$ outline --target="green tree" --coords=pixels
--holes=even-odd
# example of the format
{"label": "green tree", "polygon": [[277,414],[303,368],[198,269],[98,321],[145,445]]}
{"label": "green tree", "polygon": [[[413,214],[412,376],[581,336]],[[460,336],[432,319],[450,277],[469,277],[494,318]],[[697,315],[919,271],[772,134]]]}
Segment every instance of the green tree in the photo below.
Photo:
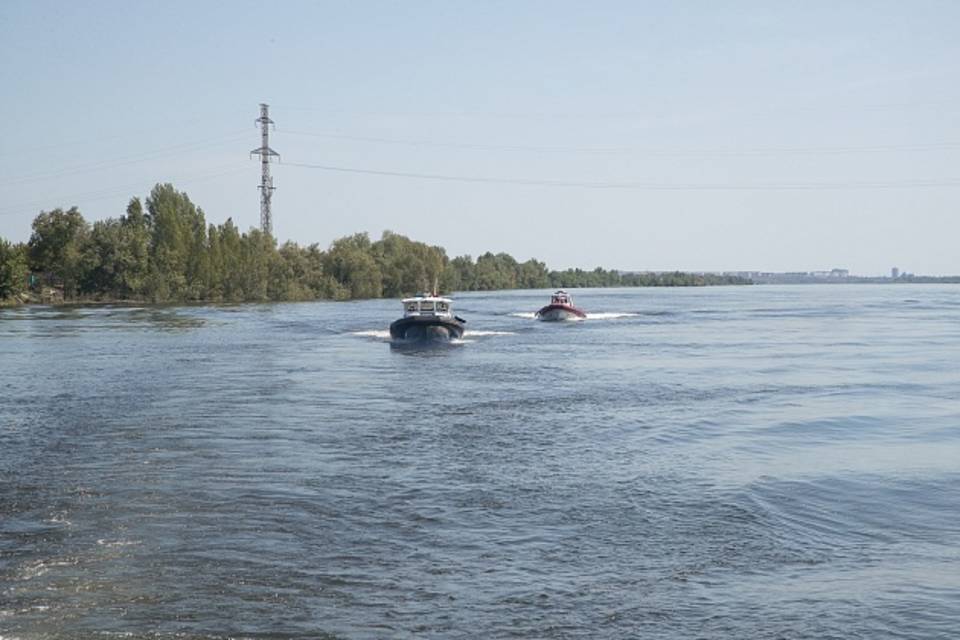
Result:
{"label": "green tree", "polygon": [[550,286],[549,278],[549,274],[545,264],[534,259],[531,259],[517,266],[519,270],[518,277],[518,286],[525,289],[546,288]]}
{"label": "green tree", "polygon": [[517,287],[517,278],[518,264],[513,257],[505,253],[493,254],[488,252],[478,257],[476,265],[476,289],[481,290],[513,289]]}
{"label": "green tree", "polygon": [[382,277],[379,267],[371,254],[371,243],[366,233],[359,233],[335,241],[324,256],[323,263],[324,271],[332,276],[340,286],[336,296],[351,298],[378,298],[382,296]]}
{"label": "green tree", "polygon": [[444,290],[451,291],[471,291],[477,289],[476,278],[476,267],[470,255],[459,256],[449,261],[444,273],[444,279],[445,283]]}
{"label": "green tree", "polygon": [[9,299],[21,294],[27,288],[27,280],[29,273],[26,247],[21,244],[15,245],[0,237],[0,300]]}
{"label": "green tree", "polygon": [[371,251],[382,276],[383,295],[387,297],[397,297],[424,291],[430,291],[439,286],[447,261],[445,251],[441,248],[414,241],[406,237],[386,230],[380,240],[372,244]]}
{"label": "green tree", "polygon": [[185,193],[176,191],[171,184],[158,184],[152,190],[146,202],[151,225],[151,294],[156,299],[181,299],[200,296],[199,288],[204,279],[204,258],[206,243],[206,227],[203,212],[196,207]]}
{"label": "green tree", "polygon": [[49,283],[62,285],[65,297],[72,297],[76,294],[78,286],[86,275],[85,271],[88,265],[84,255],[85,242],[89,233],[89,226],[77,208],[73,207],[66,211],[58,208],[49,212],[41,212],[33,222],[32,227],[33,231],[28,244],[30,265],[33,270],[44,274]]}
{"label": "green tree", "polygon": [[275,242],[272,237],[258,229],[254,229],[241,237],[241,254],[242,294],[241,299],[249,301],[265,301],[271,299],[270,292],[282,289],[282,285],[271,287],[271,275],[276,276],[278,271],[274,266],[276,255]]}
{"label": "green tree", "polygon": [[124,297],[126,293],[122,278],[130,258],[125,255],[125,244],[122,237],[123,227],[117,219],[108,219],[95,222],[83,249],[85,263],[90,265],[80,285],[80,292],[87,294],[100,294],[115,297]]}
{"label": "green tree", "polygon": [[132,198],[126,210],[126,215],[121,218],[121,235],[125,250],[125,258],[120,273],[120,282],[122,290],[129,296],[138,297],[144,293],[150,268],[150,220],[144,213],[140,198]]}
{"label": "green tree", "polygon": [[208,269],[207,268],[205,287],[208,298],[213,301],[222,301],[224,297],[224,264],[223,249],[221,239],[221,227],[210,223],[208,230],[207,237]]}
{"label": "green tree", "polygon": [[242,272],[242,243],[240,234],[232,219],[228,218],[226,222],[218,228],[219,262],[217,268],[220,276],[223,300],[238,301],[243,299],[244,280]]}
{"label": "green tree", "polygon": [[305,300],[321,298],[333,298],[342,297],[340,286],[335,279],[324,272],[323,263],[324,256],[316,244],[303,248],[291,242],[287,242],[278,251],[280,263],[285,274],[287,293],[284,297],[278,297],[274,299],[299,300]]}

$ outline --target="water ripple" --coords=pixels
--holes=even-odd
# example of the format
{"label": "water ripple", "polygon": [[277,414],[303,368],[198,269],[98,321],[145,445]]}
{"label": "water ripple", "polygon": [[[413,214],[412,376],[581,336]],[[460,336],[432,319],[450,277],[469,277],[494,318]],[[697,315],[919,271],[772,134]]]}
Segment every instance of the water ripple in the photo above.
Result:
{"label": "water ripple", "polygon": [[21,639],[434,638],[951,638],[960,619],[960,475],[960,369],[960,307],[951,287],[902,285],[895,287],[760,287],[693,290],[584,290],[576,296],[585,309],[629,309],[619,318],[559,327],[532,322],[510,310],[537,308],[544,292],[466,294],[456,297],[474,335],[455,349],[409,352],[390,350],[385,335],[396,301],[207,307],[26,309],[0,310],[0,637]]}

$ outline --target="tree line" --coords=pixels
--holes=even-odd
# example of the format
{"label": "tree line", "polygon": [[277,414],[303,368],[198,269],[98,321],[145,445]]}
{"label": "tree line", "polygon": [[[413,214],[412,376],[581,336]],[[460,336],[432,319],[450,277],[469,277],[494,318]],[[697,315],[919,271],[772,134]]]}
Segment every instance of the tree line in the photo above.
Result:
{"label": "tree line", "polygon": [[388,230],[375,242],[365,232],[335,240],[325,251],[315,244],[304,247],[290,241],[278,246],[273,238],[255,229],[242,233],[229,218],[224,224],[207,224],[203,211],[170,184],[157,184],[145,201],[133,197],[122,216],[88,223],[76,207],[42,212],[34,219],[28,243],[14,244],[0,237],[0,300],[32,299],[50,292],[66,300],[179,302],[192,301],[230,302],[397,297],[436,288],[445,292],[525,288],[639,286],[697,286],[715,284],[745,284],[749,281],[733,277],[680,273],[623,273],[601,269],[552,271],[535,259],[519,262],[506,253],[449,258],[443,248],[418,242]]}

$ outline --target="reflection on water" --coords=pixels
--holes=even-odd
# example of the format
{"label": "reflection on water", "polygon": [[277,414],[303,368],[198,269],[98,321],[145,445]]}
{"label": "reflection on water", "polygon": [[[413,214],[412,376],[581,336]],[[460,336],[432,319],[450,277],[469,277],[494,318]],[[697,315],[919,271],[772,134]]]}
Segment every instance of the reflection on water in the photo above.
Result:
{"label": "reflection on water", "polygon": [[396,348],[388,339],[396,301],[177,307],[37,307],[0,310],[0,635],[4,638],[389,638],[508,637],[551,638],[951,638],[959,621],[960,471],[960,287],[902,286],[584,290],[576,298],[594,317],[563,327],[531,320],[543,291],[464,294],[456,302],[471,327],[461,342],[436,349]]}
{"label": "reflection on water", "polygon": [[390,341],[390,350],[395,353],[410,356],[430,358],[433,357],[444,357],[448,355],[453,351],[463,346],[466,342],[462,340],[456,340],[442,341],[437,340],[433,341],[414,341],[406,342]]}
{"label": "reflection on water", "polygon": [[62,335],[75,335],[79,332],[99,332],[109,330],[131,330],[145,324],[156,330],[186,330],[201,327],[208,320],[198,314],[190,307],[144,307],[105,305],[92,306],[24,307],[0,309],[0,318],[6,333],[29,333],[38,332],[53,336]]}

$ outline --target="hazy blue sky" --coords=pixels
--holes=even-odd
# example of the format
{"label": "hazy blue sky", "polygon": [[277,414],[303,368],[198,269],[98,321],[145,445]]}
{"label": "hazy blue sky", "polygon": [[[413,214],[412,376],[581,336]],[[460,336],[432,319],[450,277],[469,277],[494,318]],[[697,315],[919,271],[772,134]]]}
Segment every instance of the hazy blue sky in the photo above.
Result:
{"label": "hazy blue sky", "polygon": [[[260,141],[253,122],[260,102],[268,102],[277,127],[270,143],[283,157],[275,169],[274,228],[279,239],[326,246],[337,237],[366,229],[376,238],[385,228],[446,247],[451,255],[506,251],[521,259],[536,257],[555,267],[806,270],[845,267],[869,275],[896,267],[918,273],[960,273],[960,2],[521,2],[49,2],[6,0],[0,4],[0,121],[0,236],[26,241],[32,218],[42,209],[78,205],[89,220],[122,214],[129,197],[146,195],[155,182],[171,181],[203,208],[210,223],[232,217],[243,229],[259,224],[258,163],[247,155]],[[293,164],[487,179],[491,182],[444,181],[302,168]],[[496,180],[547,181],[558,184],[512,184]]]}

